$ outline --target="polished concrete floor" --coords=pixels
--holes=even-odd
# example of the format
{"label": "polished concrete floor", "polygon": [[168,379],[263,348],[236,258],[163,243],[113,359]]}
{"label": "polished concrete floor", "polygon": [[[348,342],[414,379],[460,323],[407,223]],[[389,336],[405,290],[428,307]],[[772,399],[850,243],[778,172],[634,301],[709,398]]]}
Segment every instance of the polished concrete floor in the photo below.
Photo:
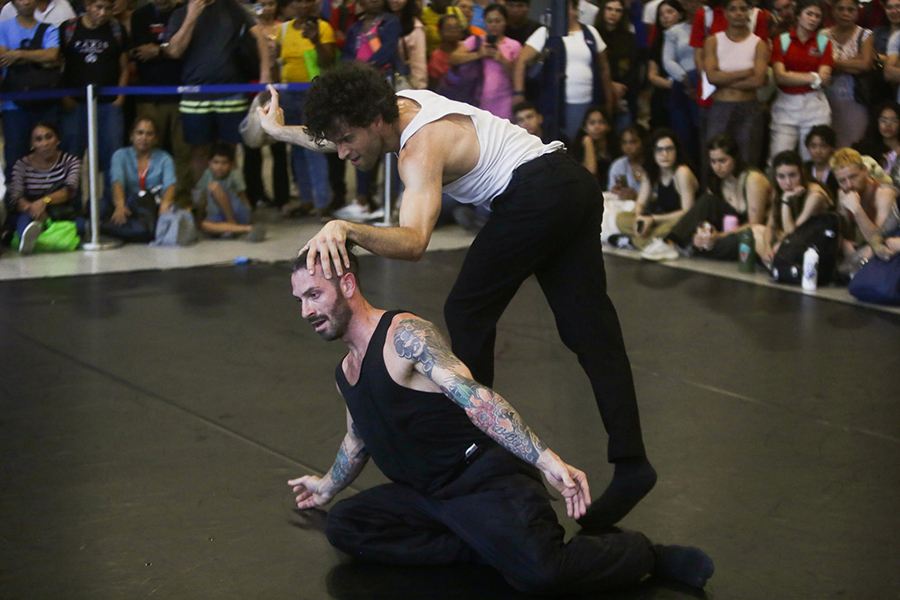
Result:
{"label": "polished concrete floor", "polygon": [[[331,375],[344,347],[323,342],[300,317],[284,262],[14,281],[0,285],[0,598],[348,599],[393,598],[520,598],[492,570],[483,567],[391,568],[356,565],[330,547],[321,533],[323,513],[294,511],[286,479],[328,469],[344,433],[343,408]],[[660,542],[700,545],[716,560],[716,572],[704,595],[679,586],[652,582],[605,597],[671,599],[900,598],[900,315],[618,257],[607,257],[611,295],[618,306],[636,379],[648,452],[661,477],[656,489],[622,524]],[[535,281],[528,280],[500,323],[497,387],[560,456],[586,471],[596,492],[603,489],[612,471],[605,461],[605,433],[576,359],[559,343],[552,318]],[[407,308],[442,324],[441,306],[462,260],[463,251],[430,253],[418,264],[363,257],[363,290],[375,306]],[[384,480],[371,464],[348,494]]]}

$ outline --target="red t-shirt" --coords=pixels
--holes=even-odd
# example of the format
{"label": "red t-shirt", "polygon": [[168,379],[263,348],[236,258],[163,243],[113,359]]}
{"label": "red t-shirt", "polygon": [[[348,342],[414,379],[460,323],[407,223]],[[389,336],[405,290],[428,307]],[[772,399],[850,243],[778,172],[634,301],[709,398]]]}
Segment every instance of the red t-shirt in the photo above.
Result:
{"label": "red t-shirt", "polygon": [[[780,37],[773,40],[771,63],[779,62],[784,64],[786,71],[803,72],[817,72],[821,65],[833,67],[834,63],[831,42],[827,42],[824,51],[820,51],[817,34],[812,34],[804,44],[798,37],[794,28],[789,33],[791,41],[785,54],[783,53],[782,44]],[[779,86],[780,90],[788,94],[802,94],[814,91],[809,85],[802,86]]]}

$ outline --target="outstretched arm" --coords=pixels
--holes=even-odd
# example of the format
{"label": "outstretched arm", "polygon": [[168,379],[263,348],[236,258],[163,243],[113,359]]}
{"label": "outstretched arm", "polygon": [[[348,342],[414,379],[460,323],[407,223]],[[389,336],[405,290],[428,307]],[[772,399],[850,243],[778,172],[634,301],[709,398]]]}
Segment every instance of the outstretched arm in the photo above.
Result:
{"label": "outstretched arm", "polygon": [[335,152],[337,147],[331,142],[325,141],[319,144],[309,137],[306,126],[285,126],[284,121],[284,113],[279,104],[279,94],[273,86],[269,84],[268,89],[272,97],[268,104],[257,108],[262,129],[268,134],[277,140],[318,152]]}
{"label": "outstretched arm", "polygon": [[432,323],[416,318],[407,318],[398,323],[393,339],[395,351],[399,357],[413,362],[415,370],[439,386],[445,395],[462,408],[473,423],[510,452],[541,470],[549,483],[561,493],[566,500],[568,516],[579,518],[590,504],[590,494],[585,473],[565,463],[552,451],[543,444],[536,434],[524,421],[511,404],[491,389],[474,381],[469,370],[451,351],[446,341]]}
{"label": "outstretched arm", "polygon": [[327,504],[333,497],[353,482],[367,463],[369,455],[348,410],[347,415],[348,430],[342,442],[332,467],[325,477],[306,476],[288,481],[288,485],[292,486],[294,493],[298,494],[296,500],[298,508],[303,509],[313,508]]}

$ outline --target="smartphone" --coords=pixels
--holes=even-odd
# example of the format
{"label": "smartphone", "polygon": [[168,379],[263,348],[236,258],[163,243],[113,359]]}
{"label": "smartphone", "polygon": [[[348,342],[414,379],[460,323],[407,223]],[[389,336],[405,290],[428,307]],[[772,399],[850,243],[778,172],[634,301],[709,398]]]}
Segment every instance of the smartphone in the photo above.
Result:
{"label": "smartphone", "polygon": [[491,46],[496,45],[497,39],[497,35],[490,34],[486,36],[486,44]]}
{"label": "smartphone", "polygon": [[638,234],[642,233],[645,225],[645,221],[641,220],[638,220],[636,224],[636,230]]}
{"label": "smartphone", "polygon": [[628,182],[627,179],[627,175],[621,174],[616,176],[615,181],[615,185],[618,187],[627,187]]}

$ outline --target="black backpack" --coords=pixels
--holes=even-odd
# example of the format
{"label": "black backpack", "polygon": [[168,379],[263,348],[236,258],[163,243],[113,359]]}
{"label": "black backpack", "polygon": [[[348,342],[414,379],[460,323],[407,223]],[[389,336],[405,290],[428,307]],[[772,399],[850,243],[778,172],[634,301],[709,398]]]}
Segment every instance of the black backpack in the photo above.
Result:
{"label": "black backpack", "polygon": [[[30,62],[22,64],[12,65],[8,68],[0,90],[4,92],[22,92],[52,89],[58,87],[60,76],[60,68],[56,66],[45,66]],[[44,100],[18,100],[14,101],[18,107],[28,109],[40,109],[50,107],[57,103],[59,99],[46,99]],[[23,49],[28,50],[38,50],[42,49],[43,36],[49,27],[48,23],[40,23],[33,37]]]}
{"label": "black backpack", "polygon": [[815,247],[819,254],[818,285],[827,285],[833,281],[838,260],[840,237],[840,219],[836,213],[824,213],[812,217],[784,239],[773,259],[771,270],[771,275],[774,280],[781,283],[799,284],[802,278],[804,254],[809,247]]}

